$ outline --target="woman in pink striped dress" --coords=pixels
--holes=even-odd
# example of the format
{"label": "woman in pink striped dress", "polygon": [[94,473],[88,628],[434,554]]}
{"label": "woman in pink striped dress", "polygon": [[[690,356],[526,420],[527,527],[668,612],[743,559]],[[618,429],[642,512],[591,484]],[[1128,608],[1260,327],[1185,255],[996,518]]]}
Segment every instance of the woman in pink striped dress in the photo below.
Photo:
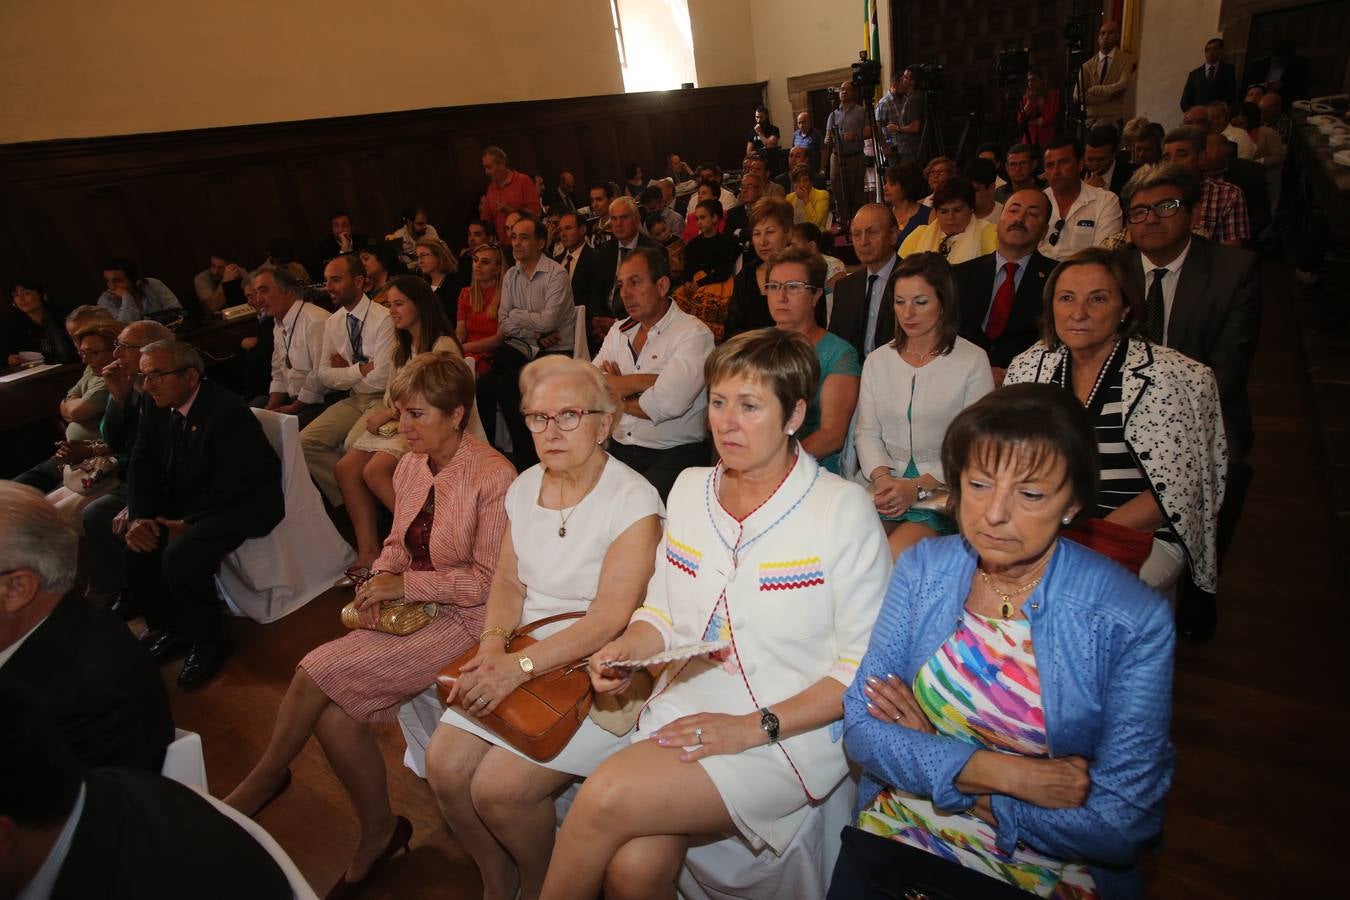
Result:
{"label": "woman in pink striped dress", "polygon": [[393,529],[371,571],[379,572],[356,593],[365,618],[373,624],[381,601],[400,598],[440,604],[437,617],[412,635],[396,636],[362,628],[314,649],[301,661],[279,711],[269,747],[250,773],[225,800],[240,811],[253,816],[284,790],[291,778],[288,767],[314,734],[354,804],[361,826],[361,839],[348,870],[335,889],[337,896],[351,889],[408,840],[412,826],[390,810],[383,757],[366,723],[395,721],[399,707],[428,687],[445,664],[479,641],[485,607],[507,521],[503,498],[516,473],[506,458],[464,430],[474,398],[474,381],[462,358],[430,352],[410,360],[391,381],[390,396],[400,415],[400,432],[410,448],[394,472],[395,504]]}

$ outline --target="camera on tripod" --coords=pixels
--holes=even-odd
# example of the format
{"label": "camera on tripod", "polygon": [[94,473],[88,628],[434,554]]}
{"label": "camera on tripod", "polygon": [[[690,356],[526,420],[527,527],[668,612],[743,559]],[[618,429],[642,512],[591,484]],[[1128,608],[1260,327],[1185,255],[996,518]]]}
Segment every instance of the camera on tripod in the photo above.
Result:
{"label": "camera on tripod", "polygon": [[881,65],[879,61],[870,60],[866,51],[859,51],[859,62],[851,64],[851,79],[857,97],[864,98],[873,98],[881,80]]}
{"label": "camera on tripod", "polygon": [[1080,13],[1071,16],[1066,20],[1062,33],[1068,51],[1072,56],[1085,55],[1094,42],[1097,14],[1091,13]]}
{"label": "camera on tripod", "polygon": [[926,93],[938,93],[942,91],[945,83],[944,76],[944,65],[934,62],[927,62],[908,66],[911,72],[915,82],[916,89]]}
{"label": "camera on tripod", "polygon": [[994,68],[997,84],[1009,87],[1022,85],[1025,80],[1027,72],[1030,66],[1030,54],[1026,47],[1019,48],[1008,48],[998,53],[995,59]]}

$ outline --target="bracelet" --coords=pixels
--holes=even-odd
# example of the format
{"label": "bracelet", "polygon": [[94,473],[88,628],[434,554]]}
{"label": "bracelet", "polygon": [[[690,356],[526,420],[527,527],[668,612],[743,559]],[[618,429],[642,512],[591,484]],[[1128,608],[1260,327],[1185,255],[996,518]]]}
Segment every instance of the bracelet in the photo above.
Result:
{"label": "bracelet", "polygon": [[489,637],[494,636],[500,636],[509,641],[512,631],[498,626],[494,626],[486,629],[480,634],[480,643]]}

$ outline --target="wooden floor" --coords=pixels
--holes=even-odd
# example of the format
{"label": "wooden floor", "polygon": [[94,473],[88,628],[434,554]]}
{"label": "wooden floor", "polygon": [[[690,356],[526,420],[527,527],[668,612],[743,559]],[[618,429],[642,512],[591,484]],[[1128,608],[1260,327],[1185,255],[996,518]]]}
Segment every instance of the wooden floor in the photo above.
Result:
{"label": "wooden floor", "polygon": [[[1340,639],[1346,626],[1346,590],[1328,496],[1321,441],[1316,431],[1294,304],[1280,266],[1271,266],[1267,280],[1264,330],[1251,385],[1258,441],[1252,460],[1257,472],[1245,515],[1222,578],[1220,630],[1213,642],[1178,646],[1173,731],[1179,759],[1161,849],[1146,861],[1151,897],[1205,898],[1314,896],[1330,893],[1343,878],[1337,847],[1346,847],[1350,716]],[[218,680],[190,696],[170,687],[178,724],[202,734],[213,794],[226,794],[259,756],[293,667],[308,649],[342,633],[337,614],[348,592],[330,592],[278,624],[230,623],[238,652]],[[443,824],[427,787],[401,765],[402,741],[396,725],[380,729],[395,809],[414,823],[413,851],[383,871],[366,896],[472,898],[481,892],[475,869]],[[295,783],[287,794],[259,817],[322,895],[343,870],[356,837],[355,821],[340,787],[313,741],[295,765]]]}

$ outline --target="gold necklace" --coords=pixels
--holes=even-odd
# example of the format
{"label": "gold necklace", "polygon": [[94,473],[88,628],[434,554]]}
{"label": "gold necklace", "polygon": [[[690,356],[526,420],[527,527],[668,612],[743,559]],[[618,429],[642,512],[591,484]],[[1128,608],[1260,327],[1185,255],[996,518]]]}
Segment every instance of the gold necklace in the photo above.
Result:
{"label": "gold necklace", "polygon": [[565,507],[565,501],[564,484],[560,475],[559,480],[559,503],[560,525],[558,529],[558,537],[565,538],[567,533],[566,526],[568,521],[575,513],[581,501],[585,497],[590,488],[588,486],[571,510],[567,515],[563,515],[563,510]]}
{"label": "gold necklace", "polygon": [[995,586],[985,571],[981,568],[976,568],[987,587],[1001,598],[1000,615],[1005,619],[1010,619],[1016,611],[1012,602],[1013,598],[1034,589],[1040,582],[1043,576],[1038,576],[1030,582],[1018,588],[1010,593],[1006,593]]}

